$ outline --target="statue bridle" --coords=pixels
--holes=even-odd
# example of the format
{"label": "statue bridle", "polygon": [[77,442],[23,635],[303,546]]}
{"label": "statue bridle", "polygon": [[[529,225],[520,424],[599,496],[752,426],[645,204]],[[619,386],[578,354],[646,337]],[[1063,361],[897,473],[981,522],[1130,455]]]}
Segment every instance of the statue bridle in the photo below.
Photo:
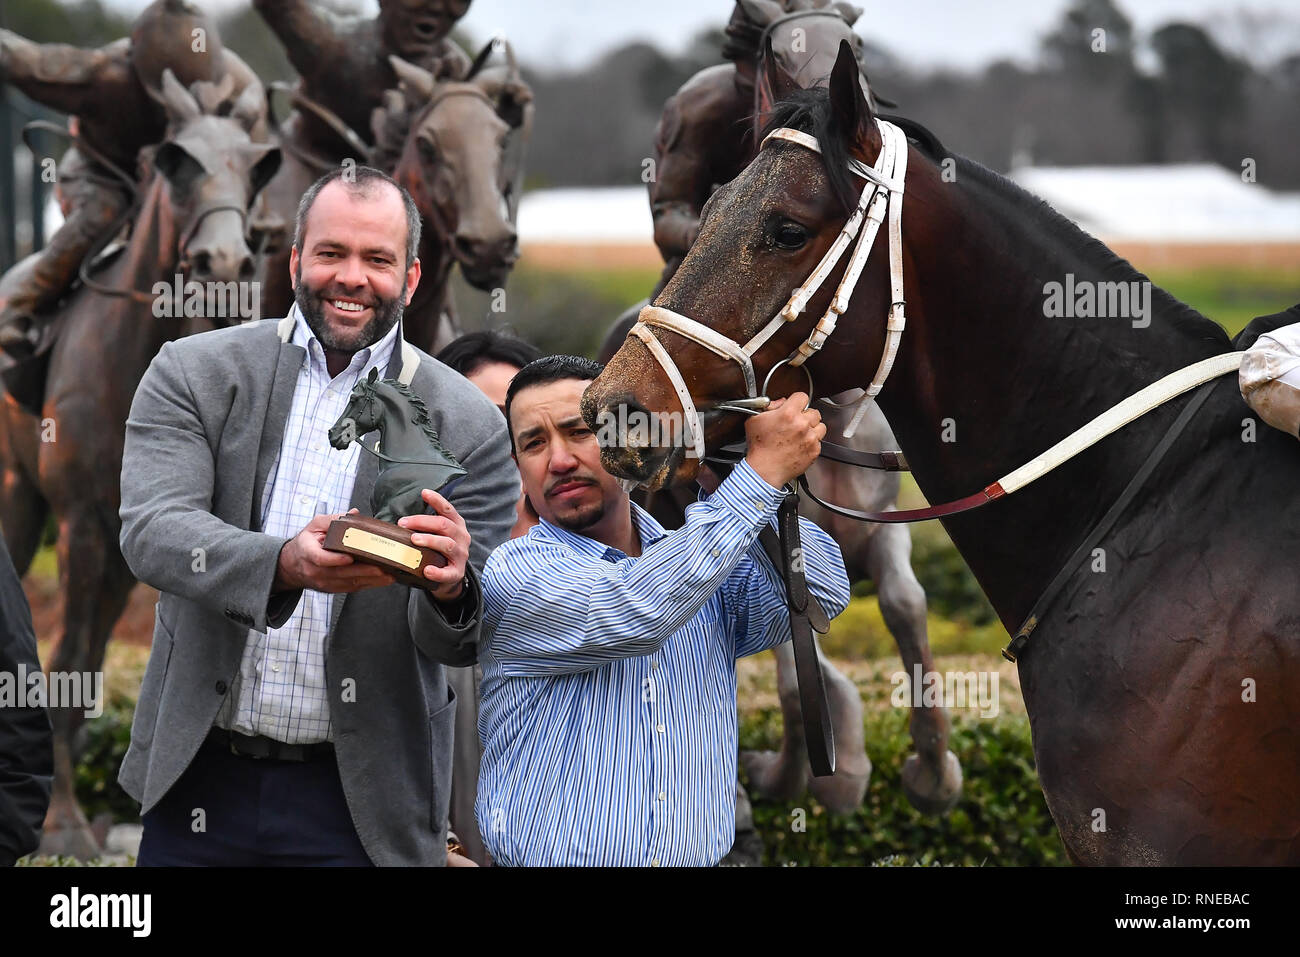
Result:
{"label": "statue bridle", "polygon": [[[774,373],[784,365],[805,369],[812,398],[813,378],[805,363],[825,345],[847,308],[886,214],[888,219],[891,302],[887,318],[884,351],[873,379],[861,400],[862,404],[845,434],[851,436],[870,402],[880,393],[893,366],[906,321],[904,295],[901,222],[908,150],[907,138],[901,129],[888,121],[875,119],[883,144],[873,167],[851,158],[847,167],[866,182],[857,204],[836,239],[801,286],[795,287],[783,308],[743,345],[688,316],[659,306],[644,306],[629,333],[643,342],[671,382],[682,406],[686,433],[694,457],[705,460],[704,432],[696,404],[678,367],[651,329],[657,326],[682,336],[739,365],[745,381],[747,396],[715,405],[716,410],[756,415],[771,403],[766,391]],[[831,303],[804,341],[788,356],[770,367],[759,389],[752,358],[779,330],[800,317],[856,237],[857,241]],[[821,147],[812,135],[782,126],[768,134],[759,149],[774,141],[793,143],[821,154]]]}

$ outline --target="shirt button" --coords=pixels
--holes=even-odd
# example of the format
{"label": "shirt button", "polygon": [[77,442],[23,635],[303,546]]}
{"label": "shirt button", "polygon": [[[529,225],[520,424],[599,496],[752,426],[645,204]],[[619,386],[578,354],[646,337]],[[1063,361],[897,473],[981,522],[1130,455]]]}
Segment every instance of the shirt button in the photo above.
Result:
{"label": "shirt button", "polygon": [[651,864],[652,867],[659,867],[660,863],[658,858],[654,858],[656,859],[652,859]]}
{"label": "shirt button", "polygon": [[300,504],[305,505],[311,504],[310,503],[309,497],[304,495],[300,497]]}
{"label": "shirt button", "polygon": [[650,663],[651,670],[657,670],[657,661],[652,659]]}
{"label": "shirt button", "polygon": [[216,693],[224,695],[227,689],[227,683],[223,680],[217,680],[214,687]]}
{"label": "shirt button", "polygon": [[657,731],[662,734],[666,732],[665,725],[661,723],[657,727]]}
{"label": "shirt button", "polygon": [[666,801],[666,792],[660,790],[658,797],[659,801]]}
{"label": "shirt button", "polygon": [[718,548],[714,548],[711,552],[712,557],[716,558],[720,556],[720,552]]}

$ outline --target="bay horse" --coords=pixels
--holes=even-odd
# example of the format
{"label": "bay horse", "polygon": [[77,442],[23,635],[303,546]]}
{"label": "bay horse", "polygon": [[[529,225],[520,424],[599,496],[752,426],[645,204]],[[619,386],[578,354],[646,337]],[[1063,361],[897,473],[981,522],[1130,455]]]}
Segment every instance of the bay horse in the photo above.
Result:
{"label": "bay horse", "polygon": [[[1016,657],[1040,782],[1070,858],[1080,864],[1280,864],[1300,862],[1300,641],[1300,601],[1293,564],[1300,532],[1300,448],[1292,437],[1257,424],[1232,378],[1215,378],[1192,399],[1170,400],[1011,495],[990,496],[986,489],[1104,411],[1178,369],[1234,351],[1225,330],[1168,294],[1034,196],[969,160],[949,155],[919,127],[901,120],[906,203],[897,243],[872,251],[830,341],[805,366],[821,394],[876,382],[892,344],[897,356],[879,399],[927,501],[943,504],[984,488],[987,505],[941,519],[1008,630],[1015,634],[1059,571],[1065,582]],[[695,319],[738,347],[776,316],[775,334],[751,356],[776,396],[807,388],[805,373],[787,362],[831,302],[840,267],[809,301],[807,315],[777,316],[839,235],[869,167],[899,143],[863,98],[850,50],[842,47],[828,90],[797,94],[776,109],[771,126],[795,132],[770,139],[749,167],[708,202],[699,238],[655,306]],[[719,409],[745,388],[741,367],[669,328],[655,327],[650,341],[632,335],[583,397],[585,417],[617,405],[684,414],[686,404],[653,350],[674,362],[701,417],[702,441],[711,449],[740,435],[740,416]],[[680,446],[606,448],[602,460],[611,473],[659,486],[691,479],[700,464]],[[1095,318],[1095,309],[1056,310],[1050,299],[1065,281],[1080,289],[1125,282],[1150,292],[1146,313]],[[1122,495],[1127,504],[1085,562],[1068,560]],[[901,215],[902,182],[875,171]],[[1204,402],[1180,433],[1170,426],[1199,399]],[[1140,468],[1147,476],[1131,496],[1124,491]],[[1258,319],[1236,342],[1241,347],[1260,331]],[[1173,441],[1154,462],[1150,453],[1163,438]],[[905,330],[891,320],[906,308]]]}
{"label": "bay horse", "polygon": [[[334,157],[317,157],[287,150],[285,166],[267,190],[260,216],[269,222],[286,224],[290,236],[267,257],[263,285],[264,315],[285,315],[294,300],[288,264],[293,222],[300,197],[318,176],[350,158],[388,172],[411,193],[423,219],[419,253],[423,278],[404,314],[406,334],[410,342],[434,354],[459,334],[450,287],[451,270],[458,264],[468,283],[487,292],[502,288],[518,256],[516,220],[526,148],[534,112],[531,89],[524,83],[508,42],[495,40],[483,47],[465,78],[442,78],[392,55],[388,59],[400,82],[372,113],[373,146],[351,130]],[[504,49],[507,63],[490,63],[496,50]]]}
{"label": "bay horse", "polygon": [[[264,121],[264,93],[259,83],[250,84],[232,105],[229,84],[194,83],[187,91],[167,70],[160,96],[170,120],[166,140],[152,150],[127,245],[90,285],[80,285],[64,299],[50,325],[61,330],[50,352],[41,414],[33,415],[7,394],[0,411],[0,526],[19,575],[28,570],[50,513],[56,518],[59,585],[64,607],[62,636],[48,666],[51,673],[100,673],[108,640],[135,581],[119,549],[120,476],[126,421],[135,389],[154,356],[169,340],[248,317],[230,315],[230,289],[251,285],[257,264],[246,240],[247,213],[256,193],[273,176],[280,157],[274,145],[252,141],[250,131]],[[94,858],[100,850],[74,797],[75,735],[84,722],[83,708],[50,707],[54,733],[54,788],[40,853]],[[202,309],[159,301],[171,294],[176,275],[205,292]],[[162,297],[152,292],[159,281],[169,289]]]}

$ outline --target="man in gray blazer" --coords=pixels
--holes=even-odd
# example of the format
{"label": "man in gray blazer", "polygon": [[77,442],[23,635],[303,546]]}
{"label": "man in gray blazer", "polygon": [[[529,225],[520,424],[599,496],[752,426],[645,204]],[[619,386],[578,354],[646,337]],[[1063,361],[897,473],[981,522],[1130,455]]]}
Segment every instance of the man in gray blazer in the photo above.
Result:
{"label": "man in gray blazer", "polygon": [[[419,217],[408,194],[384,174],[364,168],[328,173],[302,197],[291,264],[297,301],[290,315],[181,339],[164,345],[137,389],[128,421],[121,485],[121,547],[134,574],[161,591],[151,652],[119,781],[143,806],[142,864],[332,864],[439,865],[444,863],[455,703],[443,668],[475,662],[482,604],[476,572],[509,531],[519,490],[503,422],[496,408],[471,384],[402,339],[401,312],[419,282]],[[424,492],[436,514],[402,519],[419,543],[446,555],[447,567],[427,570],[431,590],[398,585],[386,571],[321,548],[328,522],[353,506],[367,513],[377,470],[375,456],[331,449],[324,433],[370,367],[405,382],[424,399],[442,442],[470,472],[447,497]]]}

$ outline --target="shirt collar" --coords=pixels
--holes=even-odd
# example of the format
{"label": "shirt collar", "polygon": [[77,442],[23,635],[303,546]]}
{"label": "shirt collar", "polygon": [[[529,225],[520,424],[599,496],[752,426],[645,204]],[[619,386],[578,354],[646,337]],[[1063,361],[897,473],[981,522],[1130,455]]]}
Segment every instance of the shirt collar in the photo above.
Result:
{"label": "shirt collar", "polygon": [[[402,324],[400,318],[380,340],[356,352],[345,372],[355,371],[358,375],[365,373],[372,367],[378,368],[385,377]],[[292,305],[291,314],[294,318],[294,327],[291,342],[306,350],[307,361],[313,363],[329,379],[323,347],[309,326],[297,302]]]}
{"label": "shirt collar", "polygon": [[[574,551],[611,561],[616,561],[630,557],[621,551],[589,537],[572,532],[541,518],[538,525],[539,534],[560,542]],[[629,502],[642,547],[643,552],[664,537],[668,532],[650,514],[634,502]]]}

